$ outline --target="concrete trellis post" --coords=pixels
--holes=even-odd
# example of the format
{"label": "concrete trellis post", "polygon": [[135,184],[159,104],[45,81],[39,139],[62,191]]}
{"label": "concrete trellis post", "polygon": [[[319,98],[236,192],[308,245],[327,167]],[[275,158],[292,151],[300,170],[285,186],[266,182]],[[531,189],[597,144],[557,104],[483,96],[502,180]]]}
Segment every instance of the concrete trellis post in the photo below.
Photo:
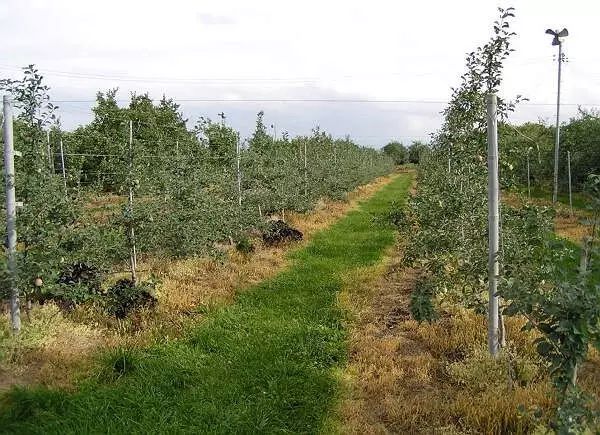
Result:
{"label": "concrete trellis post", "polygon": [[54,166],[52,152],[50,142],[50,130],[48,130],[47,133],[47,151],[49,168],[51,173],[54,173]]}
{"label": "concrete trellis post", "polygon": [[64,188],[65,196],[67,195],[67,190],[66,173],[63,142],[61,137],[60,142],[60,147],[61,167],[62,175]]}
{"label": "concrete trellis post", "polygon": [[488,153],[488,215],[489,237],[488,272],[489,295],[488,316],[488,346],[490,354],[494,357],[497,356],[500,348],[499,337],[499,299],[497,293],[497,279],[499,272],[499,261],[498,257],[499,249],[499,196],[498,163],[497,120],[497,100],[496,95],[491,94],[487,96],[487,131]]}
{"label": "concrete trellis post", "polygon": [[236,164],[237,182],[238,204],[239,207],[241,207],[242,203],[241,175],[240,165],[241,161],[241,146],[239,134],[237,135],[236,150]]}
{"label": "concrete trellis post", "polygon": [[304,195],[307,196],[308,194],[308,182],[307,163],[307,143],[308,142],[304,141]]}
{"label": "concrete trellis post", "polygon": [[531,187],[530,168],[530,154],[531,148],[532,147],[528,148],[526,157],[527,161],[527,179],[528,195],[528,199],[531,199]]}
{"label": "concrete trellis post", "polygon": [[571,172],[571,164],[570,151],[568,151],[567,154],[568,175],[569,200],[570,211],[571,217],[573,214],[572,193]]}
{"label": "concrete trellis post", "polygon": [[13,122],[12,103],[8,95],[3,95],[3,111],[4,117],[3,122],[4,158],[4,167],[6,198],[6,232],[8,269],[10,282],[10,307],[11,323],[12,329],[15,334],[19,332],[21,328],[19,291],[17,285],[16,250],[17,241],[16,222],[17,218],[16,209],[17,205],[15,191],[14,147],[13,130]]}
{"label": "concrete trellis post", "polygon": [[133,182],[134,184],[133,175],[133,133],[132,122],[130,119],[129,124],[129,191],[128,204],[131,215],[131,224],[129,229],[130,245],[130,259],[131,273],[133,284],[137,283],[137,276],[136,272],[137,262],[137,257],[135,235],[135,231],[133,223],[133,212],[134,208],[133,199]]}

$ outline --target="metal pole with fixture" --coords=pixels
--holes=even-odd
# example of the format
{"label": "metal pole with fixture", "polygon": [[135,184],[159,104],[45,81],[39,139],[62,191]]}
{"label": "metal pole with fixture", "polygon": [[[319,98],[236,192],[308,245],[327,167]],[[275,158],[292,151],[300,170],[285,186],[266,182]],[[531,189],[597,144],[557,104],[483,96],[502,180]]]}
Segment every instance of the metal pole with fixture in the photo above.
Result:
{"label": "metal pole with fixture", "polygon": [[547,29],[545,33],[553,36],[552,46],[558,46],[559,50],[558,59],[558,74],[556,114],[556,130],[555,139],[554,162],[554,172],[553,195],[553,204],[555,204],[557,200],[558,188],[558,175],[559,155],[560,133],[560,102],[561,80],[561,68],[564,58],[562,47],[563,38],[569,35],[568,31],[565,27],[560,31],[555,31],[551,29]]}

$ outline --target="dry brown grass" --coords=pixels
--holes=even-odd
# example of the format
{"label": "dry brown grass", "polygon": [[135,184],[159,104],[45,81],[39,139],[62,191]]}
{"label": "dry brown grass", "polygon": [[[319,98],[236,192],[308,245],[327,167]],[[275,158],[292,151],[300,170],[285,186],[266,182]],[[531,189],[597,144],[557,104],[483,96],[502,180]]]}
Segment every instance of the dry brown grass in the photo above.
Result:
{"label": "dry brown grass", "polygon": [[90,220],[90,222],[99,224],[108,222],[110,218],[120,211],[120,207],[126,202],[126,197],[114,194],[103,194],[101,195],[93,195],[85,199],[83,208],[84,214],[84,221]]}
{"label": "dry brown grass", "polygon": [[587,361],[583,365],[578,374],[580,385],[585,392],[599,399],[596,405],[596,411],[600,413],[600,352],[596,350],[591,350]]}
{"label": "dry brown grass", "polygon": [[71,386],[73,374],[83,372],[89,368],[90,364],[89,356],[100,347],[107,346],[117,341],[116,334],[102,328],[94,328],[87,325],[75,322],[66,317],[55,305],[48,304],[43,306],[34,306],[28,317],[23,319],[23,330],[19,336],[12,336],[7,324],[3,324],[4,328],[1,332],[0,349],[0,390],[8,388],[13,385],[37,384],[62,387]]}
{"label": "dry brown grass", "polygon": [[[431,324],[414,322],[409,315],[409,297],[419,274],[416,270],[404,269],[401,264],[401,253],[399,248],[389,256],[385,267],[381,265],[370,268],[348,277],[339,302],[353,315],[350,324],[350,358],[348,366],[341,378],[346,386],[346,392],[332,424],[345,434],[427,433],[524,433],[533,431],[539,424],[531,412],[521,415],[518,410],[519,404],[531,411],[538,409],[548,412],[554,404],[552,387],[533,345],[534,334],[521,331],[522,320],[511,318],[506,319],[509,342],[508,350],[502,358],[494,361],[488,357],[486,347],[486,323],[484,317],[468,310],[446,306],[439,320]],[[580,379],[584,389],[600,398],[600,356],[593,352],[581,371]]]}
{"label": "dry brown grass", "polygon": [[[147,259],[139,264],[140,278],[144,279],[152,275],[159,278],[161,282],[157,295],[159,302],[156,311],[138,313],[123,321],[108,317],[95,307],[81,307],[65,316],[54,306],[35,307],[31,314],[31,323],[24,315],[23,330],[17,341],[12,339],[7,329],[0,339],[0,390],[11,386],[32,383],[64,387],[92,368],[92,357],[98,350],[120,346],[143,346],[154,340],[163,340],[177,337],[188,323],[197,321],[212,306],[231,303],[237,291],[251,286],[273,276],[286,266],[288,252],[305,244],[314,234],[330,225],[393,179],[394,175],[378,179],[349,193],[347,201],[321,200],[313,212],[303,214],[286,212],[286,221],[304,233],[304,242],[276,247],[266,247],[258,243],[256,251],[250,256],[240,254],[231,246],[227,251],[225,260],[194,258],[167,262],[155,259]],[[90,205],[90,210],[97,217],[120,200],[119,197],[109,197]]]}
{"label": "dry brown grass", "polygon": [[555,233],[561,237],[565,238],[579,245],[584,237],[589,237],[591,232],[589,225],[585,225],[583,221],[586,217],[580,212],[573,215],[574,216],[566,215],[557,215],[555,219]]}

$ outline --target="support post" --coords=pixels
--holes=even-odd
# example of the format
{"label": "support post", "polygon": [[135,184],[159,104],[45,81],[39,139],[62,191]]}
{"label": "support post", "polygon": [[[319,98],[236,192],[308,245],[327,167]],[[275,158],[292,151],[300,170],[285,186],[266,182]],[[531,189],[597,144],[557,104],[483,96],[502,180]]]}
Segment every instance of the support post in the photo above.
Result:
{"label": "support post", "polygon": [[530,157],[529,155],[530,149],[528,149],[527,154],[527,177],[528,195],[528,199],[531,199],[531,191],[530,172]]}
{"label": "support post", "polygon": [[133,179],[133,133],[132,122],[130,119],[129,124],[129,194],[128,203],[130,215],[129,237],[130,239],[130,256],[131,278],[135,285],[137,282],[137,273],[136,275],[137,259],[134,223],[133,187],[134,180]]}
{"label": "support post", "polygon": [[54,163],[50,142],[50,130],[48,130],[47,133],[47,148],[48,160],[49,168],[51,173],[54,173]]}
{"label": "support post", "polygon": [[308,184],[307,163],[307,143],[305,139],[304,144],[304,193],[305,197],[307,196],[308,192]]}
{"label": "support post", "polygon": [[487,97],[487,131],[488,153],[488,215],[489,237],[488,272],[489,295],[488,318],[488,346],[490,354],[494,357],[497,356],[500,348],[499,337],[499,302],[497,292],[497,281],[499,270],[499,261],[498,257],[499,249],[499,192],[498,169],[497,114],[497,98],[495,94],[489,94]]}
{"label": "support post", "polygon": [[591,238],[587,235],[582,238],[582,246],[580,258],[579,270],[579,274],[582,275],[586,273],[588,269],[588,265],[589,253],[591,242]]}
{"label": "support post", "polygon": [[3,115],[4,167],[6,198],[6,218],[7,246],[7,257],[10,286],[10,306],[11,324],[13,333],[18,334],[21,328],[19,291],[17,285],[16,250],[17,241],[16,222],[17,217],[16,212],[15,180],[14,157],[13,120],[12,103],[8,95],[3,95]]}
{"label": "support post", "polygon": [[568,177],[569,200],[570,211],[571,217],[573,214],[572,193],[571,170],[571,166],[570,151],[568,151],[567,154]]}
{"label": "support post", "polygon": [[62,138],[60,140],[60,147],[61,165],[62,175],[64,188],[65,196],[67,195],[67,191],[66,172],[65,165],[64,150]]}
{"label": "support post", "polygon": [[236,154],[236,163],[237,181],[238,205],[240,208],[242,204],[242,200],[241,177],[241,172],[240,168],[241,158],[241,146],[239,134],[237,135]]}

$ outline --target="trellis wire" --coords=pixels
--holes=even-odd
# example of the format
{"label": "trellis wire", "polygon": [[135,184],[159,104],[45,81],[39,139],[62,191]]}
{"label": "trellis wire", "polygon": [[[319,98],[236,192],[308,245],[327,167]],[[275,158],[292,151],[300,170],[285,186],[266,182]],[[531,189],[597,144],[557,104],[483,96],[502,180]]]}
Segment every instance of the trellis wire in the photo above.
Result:
{"label": "trellis wire", "polygon": [[[366,181],[383,166],[375,166],[375,162],[383,162],[386,158],[364,155],[376,151],[366,151],[349,141],[337,143],[332,137],[327,136],[326,149],[309,144],[310,138],[302,137],[297,139],[276,141],[274,151],[261,154],[253,148],[243,148],[238,134],[235,146],[235,155],[216,156],[207,148],[198,155],[192,154],[189,148],[181,149],[181,143],[175,137],[171,144],[163,141],[136,138],[135,119],[129,122],[128,146],[112,147],[103,152],[84,152],[68,134],[57,133],[61,152],[53,153],[50,147],[51,132],[46,132],[50,169],[48,177],[60,176],[70,199],[86,199],[85,192],[102,194],[104,188],[122,198],[104,203],[86,205],[90,213],[102,213],[101,221],[96,221],[91,214],[80,214],[85,222],[76,226],[94,233],[102,256],[129,248],[129,264],[133,281],[138,280],[137,257],[139,252],[150,253],[147,240],[148,229],[142,229],[138,235],[138,220],[145,221],[153,212],[158,221],[168,216],[170,209],[160,206],[179,208],[179,193],[171,181],[180,176],[178,162],[184,162],[186,168],[210,186],[188,184],[189,191],[220,207],[221,212],[228,213],[235,205],[241,211],[233,215],[240,220],[230,227],[235,231],[247,231],[256,221],[277,211],[285,221],[286,210],[304,210],[316,201],[319,195],[327,195],[326,183],[336,174],[352,174],[346,182]],[[269,181],[262,187],[250,173],[246,190],[242,182],[243,168],[254,172],[260,178],[263,174],[263,163],[277,172],[268,175],[284,182]],[[104,261],[103,257],[77,257],[78,252],[71,252],[72,258]],[[310,145],[315,169],[309,173],[308,150]],[[123,228],[123,238],[104,239],[105,234],[119,234]],[[129,223],[120,216],[120,210],[129,209]],[[324,181],[309,189],[311,177]],[[300,163],[293,147],[296,143],[300,146]],[[55,170],[54,163],[59,157],[61,162],[60,172]],[[219,223],[216,219],[214,233],[219,234]],[[96,166],[85,166],[85,161],[91,161]],[[162,228],[163,223],[159,222],[152,228]],[[137,153],[138,145],[142,145],[143,152]],[[156,245],[162,250],[160,237]],[[249,195],[249,200],[246,205],[243,200]],[[299,195],[303,186],[305,195]],[[207,174],[200,167],[208,169]],[[133,184],[139,178],[140,184]],[[349,190],[356,184],[349,184]]]}

